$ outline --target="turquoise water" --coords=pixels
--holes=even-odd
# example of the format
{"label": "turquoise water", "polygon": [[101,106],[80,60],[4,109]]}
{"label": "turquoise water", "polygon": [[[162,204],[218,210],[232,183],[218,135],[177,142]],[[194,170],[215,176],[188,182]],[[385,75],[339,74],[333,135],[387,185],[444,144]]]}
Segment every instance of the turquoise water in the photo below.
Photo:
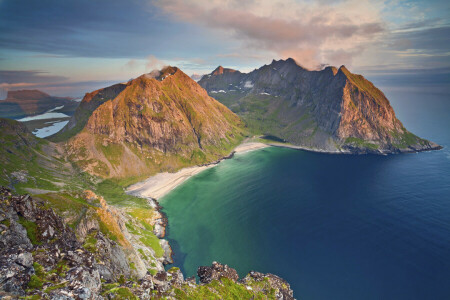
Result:
{"label": "turquoise water", "polygon": [[175,265],[181,268],[187,276],[194,275],[198,266],[209,265],[215,260],[236,268],[241,276],[252,270],[277,274],[288,281],[298,299],[450,299],[450,150],[450,117],[450,103],[445,95],[423,95],[392,92],[388,95],[399,117],[410,130],[445,146],[445,150],[415,154],[380,156],[362,156],[330,155],[278,148],[269,148],[238,155],[192,178],[160,200],[169,219],[168,238],[174,250]]}

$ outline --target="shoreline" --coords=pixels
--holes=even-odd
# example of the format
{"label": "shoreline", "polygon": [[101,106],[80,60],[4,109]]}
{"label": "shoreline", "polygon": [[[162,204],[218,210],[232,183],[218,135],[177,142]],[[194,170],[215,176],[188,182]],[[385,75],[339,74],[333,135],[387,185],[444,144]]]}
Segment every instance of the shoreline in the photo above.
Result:
{"label": "shoreline", "polygon": [[126,193],[132,195],[150,199],[148,198],[157,200],[166,195],[171,191],[194,175],[196,175],[205,170],[213,167],[217,165],[223,160],[232,158],[237,153],[245,153],[256,150],[266,148],[273,145],[270,145],[258,142],[244,142],[236,147],[229,155],[209,164],[195,166],[184,168],[174,173],[162,172],[148,178],[143,181],[137,183],[130,186],[126,189]]}

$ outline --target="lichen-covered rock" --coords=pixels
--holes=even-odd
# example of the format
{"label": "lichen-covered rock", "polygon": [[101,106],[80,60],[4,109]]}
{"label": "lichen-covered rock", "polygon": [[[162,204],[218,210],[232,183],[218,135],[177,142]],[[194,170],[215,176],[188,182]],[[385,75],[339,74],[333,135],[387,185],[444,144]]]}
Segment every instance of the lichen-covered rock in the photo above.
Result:
{"label": "lichen-covered rock", "polygon": [[218,280],[222,278],[223,277],[228,278],[234,281],[237,281],[239,277],[235,269],[228,267],[228,265],[224,265],[217,262],[213,262],[211,266],[200,266],[198,269],[197,273],[200,279],[200,282],[205,284],[209,283],[214,280]]}
{"label": "lichen-covered rock", "polygon": [[253,271],[251,271],[247,276],[240,280],[240,282],[250,287],[256,291],[260,291],[264,293],[270,293],[270,291],[266,289],[264,285],[255,284],[255,282],[258,283],[266,281],[271,289],[275,289],[275,295],[276,299],[282,299],[286,300],[289,299],[293,299],[293,292],[290,288],[290,285],[286,281],[279,277],[275,275],[271,274],[265,274]]}

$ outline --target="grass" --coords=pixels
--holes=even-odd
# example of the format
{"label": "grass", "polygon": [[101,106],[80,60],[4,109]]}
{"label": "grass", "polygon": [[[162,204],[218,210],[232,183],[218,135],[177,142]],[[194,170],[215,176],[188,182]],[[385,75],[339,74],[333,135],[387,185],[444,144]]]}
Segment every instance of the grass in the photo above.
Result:
{"label": "grass", "polygon": [[141,231],[142,236],[140,239],[141,242],[148,247],[152,248],[155,252],[155,256],[158,258],[162,257],[164,255],[164,251],[160,244],[160,242],[159,238],[154,235],[151,231]]}
{"label": "grass", "polygon": [[113,205],[133,207],[142,208],[148,208],[147,200],[146,199],[133,196],[126,194],[123,187],[119,185],[116,181],[110,179],[106,179],[99,183],[98,183],[95,189],[97,194],[103,196],[108,203]]}
{"label": "grass", "polygon": [[375,144],[373,144],[362,139],[353,137],[348,137],[345,141],[346,144],[351,144],[356,146],[359,148],[365,148],[373,150],[375,150],[379,149],[379,145]]}

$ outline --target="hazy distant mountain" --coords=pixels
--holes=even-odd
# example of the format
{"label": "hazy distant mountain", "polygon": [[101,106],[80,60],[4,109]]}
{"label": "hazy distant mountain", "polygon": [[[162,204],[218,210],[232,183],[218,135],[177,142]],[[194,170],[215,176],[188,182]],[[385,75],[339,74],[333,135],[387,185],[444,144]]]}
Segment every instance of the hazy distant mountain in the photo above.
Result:
{"label": "hazy distant mountain", "polygon": [[236,70],[219,67],[210,74],[203,76],[199,83],[213,97],[220,101],[242,117],[252,131],[256,133],[275,136],[293,144],[321,151],[363,153],[369,152],[378,153],[407,152],[441,148],[440,146],[418,137],[406,130],[396,116],[386,96],[370,82],[360,75],[353,74],[343,66],[338,69],[334,67],[327,67],[320,71],[309,71],[300,66],[292,59],[275,61],[249,73],[242,73]]}
{"label": "hazy distant mountain", "polygon": [[54,97],[38,90],[19,90],[17,91],[8,91],[7,98],[4,100],[0,100],[0,117],[17,119],[34,115],[41,114],[51,109],[64,105],[63,112],[70,115],[74,112],[79,103],[73,100],[69,97]]}
{"label": "hazy distant mountain", "polygon": [[188,76],[175,67],[168,67],[160,71],[142,75],[124,85],[117,85],[86,95],[64,133],[59,134],[54,138],[69,138],[74,132],[70,133],[71,126],[83,129],[70,140],[67,148],[71,159],[77,162],[81,168],[91,173],[106,177],[142,176],[164,170],[174,170],[180,167],[214,161],[228,154],[242,139],[243,126],[239,118],[222,104],[208,96],[207,92]]}
{"label": "hazy distant mountain", "polygon": [[197,74],[193,74],[189,77],[192,77],[190,78],[197,82],[201,79],[203,75]]}

